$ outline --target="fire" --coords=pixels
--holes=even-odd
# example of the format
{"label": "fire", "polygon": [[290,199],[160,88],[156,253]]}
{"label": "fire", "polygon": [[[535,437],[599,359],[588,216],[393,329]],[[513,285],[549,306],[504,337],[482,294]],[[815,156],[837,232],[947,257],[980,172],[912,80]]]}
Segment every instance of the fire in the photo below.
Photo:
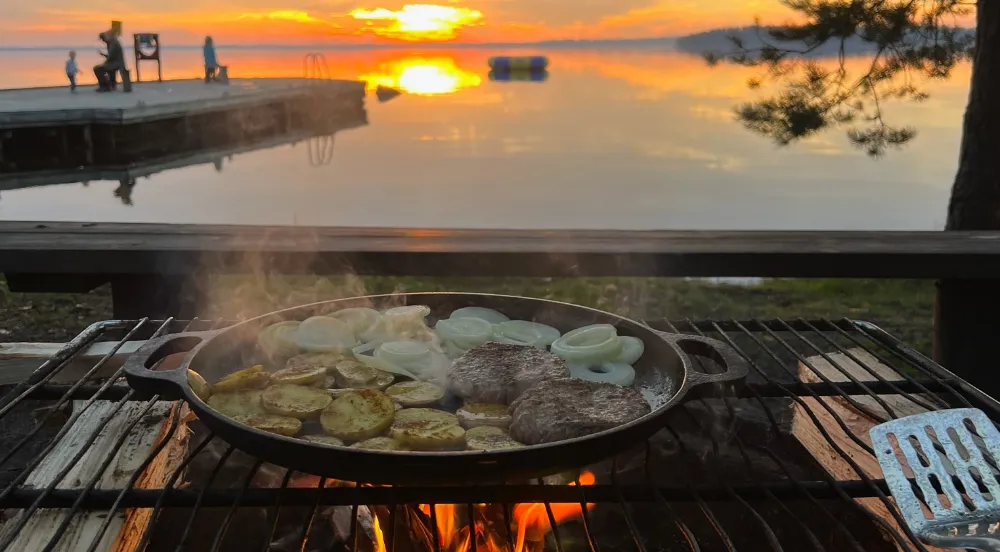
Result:
{"label": "fire", "polygon": [[[486,523],[480,514],[500,505],[475,505],[476,518],[474,522],[477,535],[482,534],[489,552],[525,552],[528,542],[539,542],[552,530],[545,504],[540,503],[521,503],[513,506],[512,521],[516,526],[516,543],[505,543],[507,532],[485,531]],[[449,552],[470,552],[474,545],[474,536],[470,534],[468,523],[459,527],[460,513],[464,507],[452,504],[438,504],[433,507],[437,526],[440,549]],[[583,516],[583,510],[580,504],[550,503],[552,515],[557,525]],[[376,540],[376,552],[387,552],[377,516],[374,522]],[[583,472],[578,480],[581,485],[593,485],[597,479],[592,472]],[[426,516],[431,517],[431,505],[423,504],[418,507]],[[593,508],[594,504],[587,504],[587,510]],[[576,485],[576,481],[569,484]]]}

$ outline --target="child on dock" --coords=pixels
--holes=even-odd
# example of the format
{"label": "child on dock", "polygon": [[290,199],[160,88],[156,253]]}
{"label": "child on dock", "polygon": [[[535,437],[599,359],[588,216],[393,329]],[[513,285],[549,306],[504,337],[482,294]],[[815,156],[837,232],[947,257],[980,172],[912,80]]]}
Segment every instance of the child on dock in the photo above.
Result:
{"label": "child on dock", "polygon": [[65,64],[65,71],[70,83],[70,91],[75,92],[77,86],[76,83],[76,78],[80,71],[76,62],[76,51],[69,51],[69,58]]}
{"label": "child on dock", "polygon": [[205,82],[208,83],[216,80],[219,67],[214,46],[213,40],[211,36],[206,36],[203,48],[203,53],[205,72]]}

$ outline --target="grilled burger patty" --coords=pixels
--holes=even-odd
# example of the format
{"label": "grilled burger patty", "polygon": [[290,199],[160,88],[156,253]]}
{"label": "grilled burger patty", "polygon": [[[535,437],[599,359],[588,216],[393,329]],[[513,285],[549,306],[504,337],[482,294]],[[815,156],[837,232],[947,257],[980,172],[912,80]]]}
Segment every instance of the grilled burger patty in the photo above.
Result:
{"label": "grilled burger patty", "polygon": [[650,406],[637,389],[601,382],[595,382],[577,379],[555,379],[540,382],[524,392],[508,407],[513,417],[509,432],[515,440],[530,445],[559,441],[588,435],[619,426],[641,417],[651,412]]}
{"label": "grilled burger patty", "polygon": [[467,351],[453,363],[449,373],[451,391],[468,402],[509,404],[531,386],[545,380],[570,377],[569,371],[564,361],[550,352],[530,346],[488,342]]}

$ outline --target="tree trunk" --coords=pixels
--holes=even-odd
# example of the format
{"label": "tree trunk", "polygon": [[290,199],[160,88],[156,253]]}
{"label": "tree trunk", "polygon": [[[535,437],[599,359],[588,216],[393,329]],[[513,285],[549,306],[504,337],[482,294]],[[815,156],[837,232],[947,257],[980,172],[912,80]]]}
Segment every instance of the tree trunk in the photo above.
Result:
{"label": "tree trunk", "polygon": [[977,11],[976,41],[968,105],[965,114],[958,170],[956,176],[949,205],[946,230],[1000,230],[1000,3],[995,0],[979,0]]}
{"label": "tree trunk", "polygon": [[[948,209],[946,230],[1000,230],[1000,0],[978,0],[976,40],[968,105],[965,113],[959,163]],[[935,358],[943,365],[993,396],[1000,397],[1000,381],[995,371],[1000,343],[1000,282],[984,280],[946,280],[937,283]]]}

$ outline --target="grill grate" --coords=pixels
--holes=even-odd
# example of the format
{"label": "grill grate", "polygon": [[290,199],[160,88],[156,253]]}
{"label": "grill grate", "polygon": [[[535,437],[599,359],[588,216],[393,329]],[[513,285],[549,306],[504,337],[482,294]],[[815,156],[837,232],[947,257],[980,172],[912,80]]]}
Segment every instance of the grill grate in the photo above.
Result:
{"label": "grill grate", "polygon": [[[694,397],[670,416],[667,427],[638,450],[624,451],[591,471],[598,479],[594,485],[522,484],[463,487],[378,487],[345,484],[279,470],[233,449],[186,417],[184,409],[143,397],[123,383],[119,351],[128,342],[171,333],[217,328],[223,322],[111,321],[94,324],[1,398],[0,505],[10,513],[0,532],[0,550],[105,550],[112,544],[150,550],[375,550],[371,518],[382,522],[385,551],[427,550],[414,535],[415,505],[426,504],[430,547],[457,550],[440,531],[443,513],[437,505],[454,505],[467,531],[476,531],[469,520],[497,525],[502,550],[517,550],[516,504],[542,503],[536,512],[552,529],[533,549],[576,550],[928,550],[909,533],[882,480],[867,435],[872,424],[922,411],[956,407],[979,407],[994,421],[1000,420],[1000,404],[873,325],[862,321],[799,320],[686,321],[650,323],[660,330],[706,335],[727,342],[749,361],[752,370],[745,385]],[[63,376],[81,365],[83,352],[97,341],[116,343],[108,353],[84,366],[82,376],[67,384]],[[150,432],[160,436],[129,466],[119,453]],[[579,519],[560,525],[557,510],[566,504],[579,505]],[[181,440],[187,440],[182,457],[166,461]],[[702,371],[716,368],[709,359],[697,359]],[[92,512],[114,512],[90,517],[82,531],[80,518]],[[84,478],[76,468],[83,463],[92,467]],[[35,535],[25,548],[26,527]],[[139,533],[124,535],[126,525]]]}

